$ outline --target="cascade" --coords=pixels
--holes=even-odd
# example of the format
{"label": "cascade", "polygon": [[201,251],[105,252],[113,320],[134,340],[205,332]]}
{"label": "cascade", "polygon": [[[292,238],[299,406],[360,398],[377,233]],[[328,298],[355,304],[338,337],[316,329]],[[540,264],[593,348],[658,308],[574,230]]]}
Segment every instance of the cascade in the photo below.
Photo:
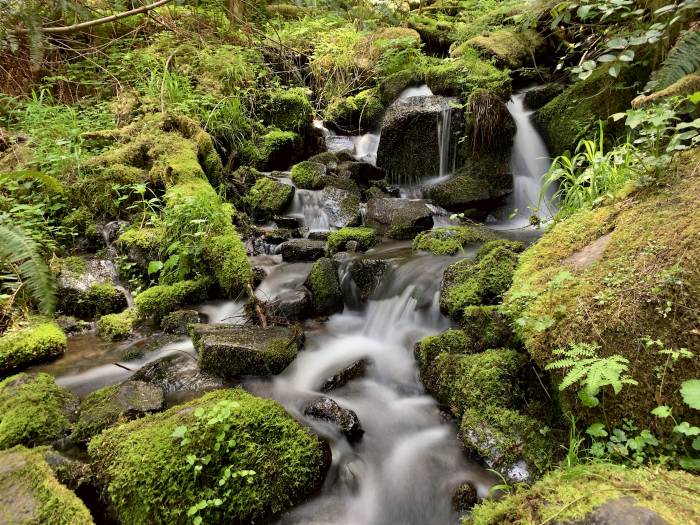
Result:
{"label": "cascade", "polygon": [[322,191],[301,189],[297,188],[296,190],[291,208],[290,215],[303,218],[305,225],[312,231],[329,230],[329,218],[323,207]]}

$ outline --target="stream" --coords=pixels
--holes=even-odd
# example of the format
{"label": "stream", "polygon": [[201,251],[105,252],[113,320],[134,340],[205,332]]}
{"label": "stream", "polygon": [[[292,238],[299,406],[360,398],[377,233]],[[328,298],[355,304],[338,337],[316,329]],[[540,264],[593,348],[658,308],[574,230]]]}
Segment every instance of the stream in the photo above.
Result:
{"label": "stream", "polygon": [[[364,254],[350,254],[339,264],[346,304],[344,312],[331,316],[326,323],[307,321],[305,348],[284,372],[270,380],[247,378],[240,383],[251,392],[278,400],[290,413],[329,441],[332,451],[332,465],[320,494],[281,517],[278,525],[308,525],[333,523],[339,525],[441,525],[458,523],[459,516],[450,503],[456,486],[471,481],[481,498],[498,479],[477,462],[467,459],[460,447],[454,422],[423,389],[413,355],[414,344],[425,336],[447,330],[451,323],[439,310],[440,283],[444,268],[462,257],[474,257],[476,246],[452,258],[412,252],[410,241],[388,241]],[[107,344],[91,332],[71,337],[66,355],[56,361],[36,368],[55,375],[58,383],[83,396],[97,389],[124,380],[146,364],[171,354],[188,355],[193,363],[197,356],[189,338],[175,337],[129,361],[122,361],[125,350],[146,348],[152,339]],[[511,164],[515,187],[507,208],[519,210],[507,219],[489,221],[489,225],[511,237],[531,241],[540,233],[528,225],[529,205],[538,200],[541,176],[550,165],[545,145],[530,122],[530,113],[523,108],[523,93],[515,94],[508,105],[517,125]],[[360,442],[352,446],[333,425],[302,415],[304,404],[318,396],[326,379],[362,358],[369,361],[366,375],[326,394],[343,407],[356,411],[365,433]],[[285,263],[271,249],[269,254],[252,257],[252,263],[265,269],[266,276],[255,292],[260,298],[277,299],[298,288],[304,281],[312,263]],[[346,277],[352,264],[365,257],[387,260],[390,265],[370,299],[362,305]],[[321,191],[297,190],[287,215],[301,217],[310,231],[329,230],[328,218],[322,209]],[[374,163],[381,138],[378,131],[355,137],[338,136],[324,128],[328,150],[350,149],[356,158]],[[242,301],[210,301],[197,308],[209,322],[245,323]],[[450,144],[449,114],[440,116],[437,122],[440,147],[439,181],[455,172],[454,149]],[[424,188],[435,181],[427,180],[420,186],[400,187],[403,198],[422,198]],[[398,99],[433,94],[424,86],[407,89]],[[448,213],[436,209],[435,226],[451,224]],[[183,398],[177,395],[168,399],[171,404]]]}

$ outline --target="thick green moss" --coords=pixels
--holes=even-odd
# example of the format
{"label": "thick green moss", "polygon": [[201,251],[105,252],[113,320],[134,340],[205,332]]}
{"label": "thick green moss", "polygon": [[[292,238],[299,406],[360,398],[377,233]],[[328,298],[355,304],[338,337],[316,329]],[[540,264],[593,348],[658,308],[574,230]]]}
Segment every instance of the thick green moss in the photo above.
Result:
{"label": "thick green moss", "polygon": [[293,131],[284,131],[273,129],[254,142],[250,141],[246,142],[242,147],[240,153],[240,164],[249,165],[264,170],[287,169],[289,165],[299,158],[303,145],[303,139],[299,134]]}
{"label": "thick green moss", "polygon": [[290,204],[294,194],[294,187],[277,181],[269,177],[263,177],[257,179],[255,183],[242,199],[242,203],[252,216],[260,220],[269,220],[275,215],[283,213]]}
{"label": "thick green moss", "polygon": [[51,469],[44,459],[44,455],[42,449],[28,450],[20,445],[9,450],[0,452],[0,491],[3,503],[0,507],[0,522],[7,525],[52,524],[50,525],[94,525],[90,512],[77,496],[56,480]]}
{"label": "thick green moss", "polygon": [[429,251],[437,255],[454,255],[468,244],[480,242],[485,242],[493,238],[493,234],[489,230],[476,226],[445,226],[419,233],[414,239],[412,245],[414,250],[418,250]]}
{"label": "thick green moss", "polygon": [[276,90],[269,94],[269,98],[266,102],[264,109],[264,117],[267,123],[277,127],[284,131],[288,131],[303,132],[311,125],[313,110],[305,89],[303,88],[293,88],[284,90]]}
{"label": "thick green moss", "polygon": [[338,277],[336,268],[332,260],[324,257],[315,261],[309,274],[306,281],[306,285],[312,293],[312,308],[315,315],[330,315],[343,310],[343,297]]}
{"label": "thick green moss", "polygon": [[332,122],[336,127],[346,132],[354,132],[369,129],[381,114],[383,110],[383,106],[375,88],[362,91],[356,95],[334,99],[327,107],[324,113],[324,120],[328,122]]}
{"label": "thick green moss", "polygon": [[511,347],[515,342],[515,337],[510,326],[510,320],[501,310],[500,306],[468,306],[463,310],[460,322],[461,329],[471,340],[476,351],[482,351],[488,348]]}
{"label": "thick green moss", "polygon": [[0,450],[20,444],[32,447],[38,445],[47,444],[64,437],[69,433],[77,407],[77,400],[73,394],[56,384],[52,376],[42,373],[35,375],[22,373],[9,377],[0,382]]}
{"label": "thick green moss", "polygon": [[[298,502],[319,486],[323,479],[327,465],[325,454],[319,440],[302,427],[274,401],[258,398],[238,389],[210,393],[190,403],[107,430],[90,442],[88,451],[95,463],[97,475],[108,488],[109,497],[121,522],[133,524],[183,524],[191,522],[187,509],[201,501],[221,499],[221,505],[205,507],[199,513],[206,523],[217,522],[242,523],[263,522]],[[198,423],[199,419],[214,410],[228,410],[232,416],[210,426]],[[232,474],[242,471],[254,471],[241,477],[233,476],[220,483],[227,470]],[[173,435],[177,428],[189,442],[184,446]],[[198,473],[186,459],[192,453],[197,465],[203,465]],[[205,456],[209,459],[205,464],[201,459]],[[221,442],[220,449],[212,446]]]}
{"label": "thick green moss", "polygon": [[83,319],[91,319],[97,316],[113,313],[123,310],[127,304],[126,298],[123,292],[119,290],[111,283],[98,283],[90,286],[87,290],[83,291],[73,288],[69,288],[61,290],[58,303],[58,309],[61,313]]}
{"label": "thick green moss", "polygon": [[326,174],[326,169],[325,165],[319,163],[308,161],[304,161],[293,166],[291,172],[291,176],[292,180],[297,187],[304,189],[308,189],[315,190],[323,188],[325,184],[323,178]]}
{"label": "thick green moss", "polygon": [[138,294],[134,302],[138,318],[152,318],[158,322],[162,317],[183,305],[200,303],[206,299],[211,281],[205,277],[197,280],[184,281],[171,285],[158,285],[150,288]]}
{"label": "thick green moss", "polygon": [[472,352],[472,339],[461,330],[454,329],[450,329],[442,333],[426,337],[416,344],[414,354],[420,368],[423,368],[431,365],[435,358],[443,352],[450,354],[467,354]]}
{"label": "thick green moss", "polygon": [[100,317],[96,324],[97,333],[101,337],[109,341],[117,341],[125,339],[131,334],[137,321],[136,309],[130,308],[116,314],[110,314]]}
{"label": "thick green moss", "polygon": [[67,339],[65,334],[58,325],[52,322],[42,322],[25,328],[11,331],[0,337],[0,376],[35,363],[49,360],[62,356],[66,349]]}
{"label": "thick green moss", "polygon": [[577,523],[584,519],[592,510],[608,501],[631,497],[638,505],[656,512],[671,525],[683,525],[700,522],[700,508],[697,494],[693,487],[697,486],[697,477],[682,471],[667,471],[657,468],[630,468],[609,464],[588,464],[566,469],[555,470],[530,487],[524,486],[498,500],[487,500],[474,508],[470,518],[463,521],[464,525],[533,525],[545,523]]}
{"label": "thick green moss", "polygon": [[429,61],[423,72],[426,83],[435,94],[458,96],[465,96],[475,89],[483,88],[493,92],[502,98],[507,99],[511,91],[511,81],[508,72],[497,68],[489,62],[482,60],[474,49],[466,49],[459,58]]}
{"label": "thick green moss", "polygon": [[163,244],[164,234],[164,229],[157,227],[147,227],[141,228],[133,227],[129,227],[118,238],[117,243],[127,249],[132,248],[136,248],[151,253],[157,253]]}
{"label": "thick green moss", "polygon": [[532,30],[516,31],[509,29],[502,29],[487,34],[474,37],[468,40],[464,45],[457,48],[451,53],[454,58],[462,55],[465,51],[464,46],[469,46],[476,49],[481,55],[488,59],[494,59],[499,66],[514,69],[520,68],[531,64],[538,50],[543,44],[544,40],[539,34]]}
{"label": "thick green moss", "polygon": [[372,228],[364,227],[346,227],[330,233],[327,242],[327,251],[329,255],[345,250],[348,242],[351,241],[356,241],[358,251],[365,251],[377,244],[378,238],[376,230]]}
{"label": "thick green moss", "polygon": [[219,288],[226,296],[234,297],[242,292],[253,277],[252,268],[247,256],[245,248],[239,236],[234,230],[229,233],[208,239],[205,249],[205,259],[211,267],[213,276]]}
{"label": "thick green moss", "polygon": [[381,81],[379,85],[379,94],[381,102],[386,106],[392,103],[400,94],[403,90],[422,81],[422,74],[413,70],[404,70],[390,75]]}

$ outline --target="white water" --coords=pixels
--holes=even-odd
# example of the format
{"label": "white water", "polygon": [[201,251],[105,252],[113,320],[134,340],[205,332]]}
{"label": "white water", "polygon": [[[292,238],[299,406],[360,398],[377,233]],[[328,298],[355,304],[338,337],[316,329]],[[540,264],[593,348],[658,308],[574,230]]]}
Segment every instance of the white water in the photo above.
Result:
{"label": "white water", "polygon": [[330,224],[329,217],[323,207],[322,191],[301,189],[297,188],[294,197],[290,212],[291,216],[299,217],[303,218],[304,224],[312,231],[324,231],[330,229]]}
{"label": "white water", "polygon": [[397,100],[404,100],[408,98],[414,97],[425,96],[433,96],[433,93],[429,87],[425,84],[418,86],[409,87],[403,90],[398,97]]}

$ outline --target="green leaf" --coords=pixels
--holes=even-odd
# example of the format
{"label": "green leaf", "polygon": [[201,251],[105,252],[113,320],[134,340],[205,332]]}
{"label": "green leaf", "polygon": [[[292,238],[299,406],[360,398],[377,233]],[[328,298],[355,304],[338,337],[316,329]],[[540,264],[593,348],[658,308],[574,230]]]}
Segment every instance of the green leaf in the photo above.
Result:
{"label": "green leaf", "polygon": [[680,392],[684,402],[693,409],[700,410],[700,379],[692,379],[686,381],[681,384]]}
{"label": "green leaf", "polygon": [[586,433],[594,437],[606,437],[608,434],[603,423],[597,422],[591,425],[586,429]]}
{"label": "green leaf", "polygon": [[651,413],[653,415],[660,418],[666,418],[670,416],[672,412],[672,410],[669,406],[665,405],[661,405],[652,410]]}
{"label": "green leaf", "polygon": [[181,425],[176,427],[171,435],[171,437],[175,438],[176,439],[180,439],[184,438],[187,428],[188,427]]}
{"label": "green leaf", "polygon": [[617,78],[621,69],[619,64],[613,64],[608,70],[609,75],[615,78]]}
{"label": "green leaf", "polygon": [[679,459],[679,463],[682,468],[686,470],[700,471],[700,459],[693,458],[689,457],[684,457]]}
{"label": "green leaf", "polygon": [[163,267],[163,262],[161,261],[153,260],[155,261],[150,261],[148,265],[148,274],[151,275],[160,271]]}
{"label": "green leaf", "polygon": [[595,396],[590,394],[587,389],[583,388],[578,391],[578,396],[582,403],[585,407],[592,408],[598,406],[600,402]]}
{"label": "green leaf", "polygon": [[601,56],[598,59],[599,62],[604,63],[613,62],[617,60],[616,56],[612,54],[605,54]]}
{"label": "green leaf", "polygon": [[696,104],[700,103],[700,91],[697,91],[692,94],[687,96],[687,98],[691,103]]}
{"label": "green leaf", "polygon": [[606,42],[606,46],[610,49],[623,49],[627,47],[628,43],[627,39],[623,38],[615,38]]}
{"label": "green leaf", "polygon": [[700,437],[696,437],[693,441],[691,445],[694,450],[699,450],[700,452]]}
{"label": "green leaf", "polygon": [[684,421],[674,427],[673,430],[674,432],[688,436],[695,436],[700,435],[700,428],[690,425],[688,422]]}

